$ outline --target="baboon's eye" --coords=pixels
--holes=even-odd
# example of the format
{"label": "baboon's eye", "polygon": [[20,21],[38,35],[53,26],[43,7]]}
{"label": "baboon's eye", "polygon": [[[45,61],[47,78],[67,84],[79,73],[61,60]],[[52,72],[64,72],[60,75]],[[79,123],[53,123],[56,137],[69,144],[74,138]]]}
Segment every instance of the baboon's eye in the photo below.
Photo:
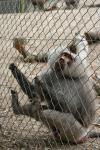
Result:
{"label": "baboon's eye", "polygon": [[64,52],[63,54],[62,52],[61,58],[63,55],[66,59],[67,58],[72,61],[75,61],[75,58],[70,54],[66,52]]}

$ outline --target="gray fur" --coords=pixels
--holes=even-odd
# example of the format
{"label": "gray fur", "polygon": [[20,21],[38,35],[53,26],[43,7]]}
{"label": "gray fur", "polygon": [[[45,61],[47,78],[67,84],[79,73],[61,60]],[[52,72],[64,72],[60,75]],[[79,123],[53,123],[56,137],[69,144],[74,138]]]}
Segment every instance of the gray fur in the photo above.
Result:
{"label": "gray fur", "polygon": [[[75,56],[75,61],[70,65],[68,65],[66,59],[70,61],[70,58],[65,58],[64,66],[61,65],[63,64],[59,64],[60,57],[62,57],[60,52],[58,59],[52,55],[55,60],[54,64],[50,66],[49,70],[42,75],[38,77],[35,78],[33,83],[30,83],[14,64],[11,64],[9,68],[14,76],[17,80],[23,91],[30,99],[31,97],[31,102],[29,103],[27,109],[26,106],[20,106],[17,96],[16,97],[12,96],[12,107],[15,113],[18,114],[26,115],[34,118],[37,120],[42,121],[49,128],[53,131],[54,135],[56,134],[57,138],[71,142],[77,143],[81,140],[80,139],[87,135],[87,130],[90,125],[94,119],[95,117],[95,94],[90,81],[88,77],[88,74],[85,72],[81,75],[75,71],[72,70],[71,67],[73,68],[74,62],[76,67],[78,62],[76,61],[81,62],[79,58],[83,59],[86,53],[87,52],[81,53],[79,54],[79,49],[83,48],[81,49],[84,51],[88,51],[88,48],[85,49],[85,45],[83,44],[87,44],[87,42],[83,40],[83,43],[81,37],[78,33],[75,38],[76,48],[77,50],[75,55],[74,55],[70,53],[74,58]],[[43,108],[41,104],[42,101],[46,101],[47,105],[46,109]],[[16,108],[14,106],[14,100],[16,105],[18,105],[19,111],[19,113],[16,112]],[[65,53],[69,53],[69,52],[67,48]],[[28,114],[26,110],[29,110],[29,114]],[[85,62],[81,65],[81,67],[83,66]],[[35,106],[35,104],[37,100],[37,104]],[[77,55],[80,55],[80,56],[77,57]],[[49,58],[52,60],[52,57]],[[58,66],[55,65],[57,64]],[[79,68],[78,69],[80,72]],[[24,83],[24,88],[23,86]]]}

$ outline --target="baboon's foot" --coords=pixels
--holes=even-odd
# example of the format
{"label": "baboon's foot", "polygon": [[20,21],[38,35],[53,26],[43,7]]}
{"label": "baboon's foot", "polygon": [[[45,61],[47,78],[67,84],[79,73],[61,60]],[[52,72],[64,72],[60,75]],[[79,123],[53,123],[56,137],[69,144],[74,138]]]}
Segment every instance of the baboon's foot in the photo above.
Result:
{"label": "baboon's foot", "polygon": [[14,113],[18,115],[21,114],[22,114],[22,110],[20,104],[18,100],[18,95],[16,91],[12,90],[11,91],[11,95],[12,97],[11,102],[12,108]]}

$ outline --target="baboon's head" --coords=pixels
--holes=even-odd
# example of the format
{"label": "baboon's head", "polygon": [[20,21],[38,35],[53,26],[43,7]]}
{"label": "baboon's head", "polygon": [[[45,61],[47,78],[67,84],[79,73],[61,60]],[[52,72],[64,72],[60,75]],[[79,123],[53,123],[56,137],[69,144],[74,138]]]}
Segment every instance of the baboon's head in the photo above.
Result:
{"label": "baboon's head", "polygon": [[88,49],[88,44],[85,38],[81,36],[78,34],[77,33],[73,41],[73,46],[70,46],[70,47],[63,50],[57,53],[57,55],[55,54],[51,55],[50,62],[49,60],[51,67],[53,67],[56,71],[61,72],[65,75],[72,77],[76,77],[83,76],[87,68],[88,64],[87,65]]}

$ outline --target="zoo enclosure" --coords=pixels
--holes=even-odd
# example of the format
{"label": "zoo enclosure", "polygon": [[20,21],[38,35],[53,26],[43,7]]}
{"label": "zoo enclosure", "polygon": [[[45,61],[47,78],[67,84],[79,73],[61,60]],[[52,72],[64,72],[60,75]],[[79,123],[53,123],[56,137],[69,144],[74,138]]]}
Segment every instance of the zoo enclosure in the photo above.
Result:
{"label": "zoo enclosure", "polygon": [[[0,66],[1,64],[0,75],[1,78],[0,83],[0,91],[1,95],[0,102],[1,100],[0,106],[1,118],[0,116],[1,128],[0,147],[3,149],[11,148],[10,149],[18,149],[24,148],[29,149],[33,148],[34,149],[38,148],[39,149],[49,148],[54,149],[69,149],[73,148],[72,146],[67,147],[66,145],[58,145],[55,141],[50,139],[50,134],[48,130],[42,124],[37,122],[33,119],[27,117],[21,116],[19,117],[14,115],[12,111],[11,104],[10,99],[11,101],[10,92],[11,88],[17,89],[21,103],[25,103],[27,101],[27,97],[22,93],[18,85],[13,78],[8,68],[11,62],[15,62],[22,71],[31,81],[38,73],[46,67],[46,65],[34,62],[33,64],[28,63],[24,63],[20,58],[20,54],[13,47],[13,38],[18,37],[24,38],[27,40],[27,44],[26,49],[31,53],[39,53],[46,52],[56,47],[67,46],[71,42],[75,35],[75,33],[80,31],[80,35],[84,35],[84,32],[88,32],[92,31],[100,34],[100,8],[83,8],[79,7],[78,9],[70,10],[61,10],[47,11],[49,12],[43,11],[34,11],[33,13],[3,14],[0,15]],[[95,74],[100,74],[100,53],[99,49],[100,47],[100,43],[89,46],[92,50],[90,57],[91,64]],[[83,145],[74,147],[75,149],[81,149],[85,146],[87,149],[90,147],[99,149],[100,141],[99,139]],[[96,119],[99,123],[100,119],[100,110],[99,106],[100,98],[98,97],[96,101],[97,105],[97,115]],[[86,3],[91,3],[89,0]],[[94,3],[98,3],[96,0]],[[7,7],[5,5],[2,7]]]}

